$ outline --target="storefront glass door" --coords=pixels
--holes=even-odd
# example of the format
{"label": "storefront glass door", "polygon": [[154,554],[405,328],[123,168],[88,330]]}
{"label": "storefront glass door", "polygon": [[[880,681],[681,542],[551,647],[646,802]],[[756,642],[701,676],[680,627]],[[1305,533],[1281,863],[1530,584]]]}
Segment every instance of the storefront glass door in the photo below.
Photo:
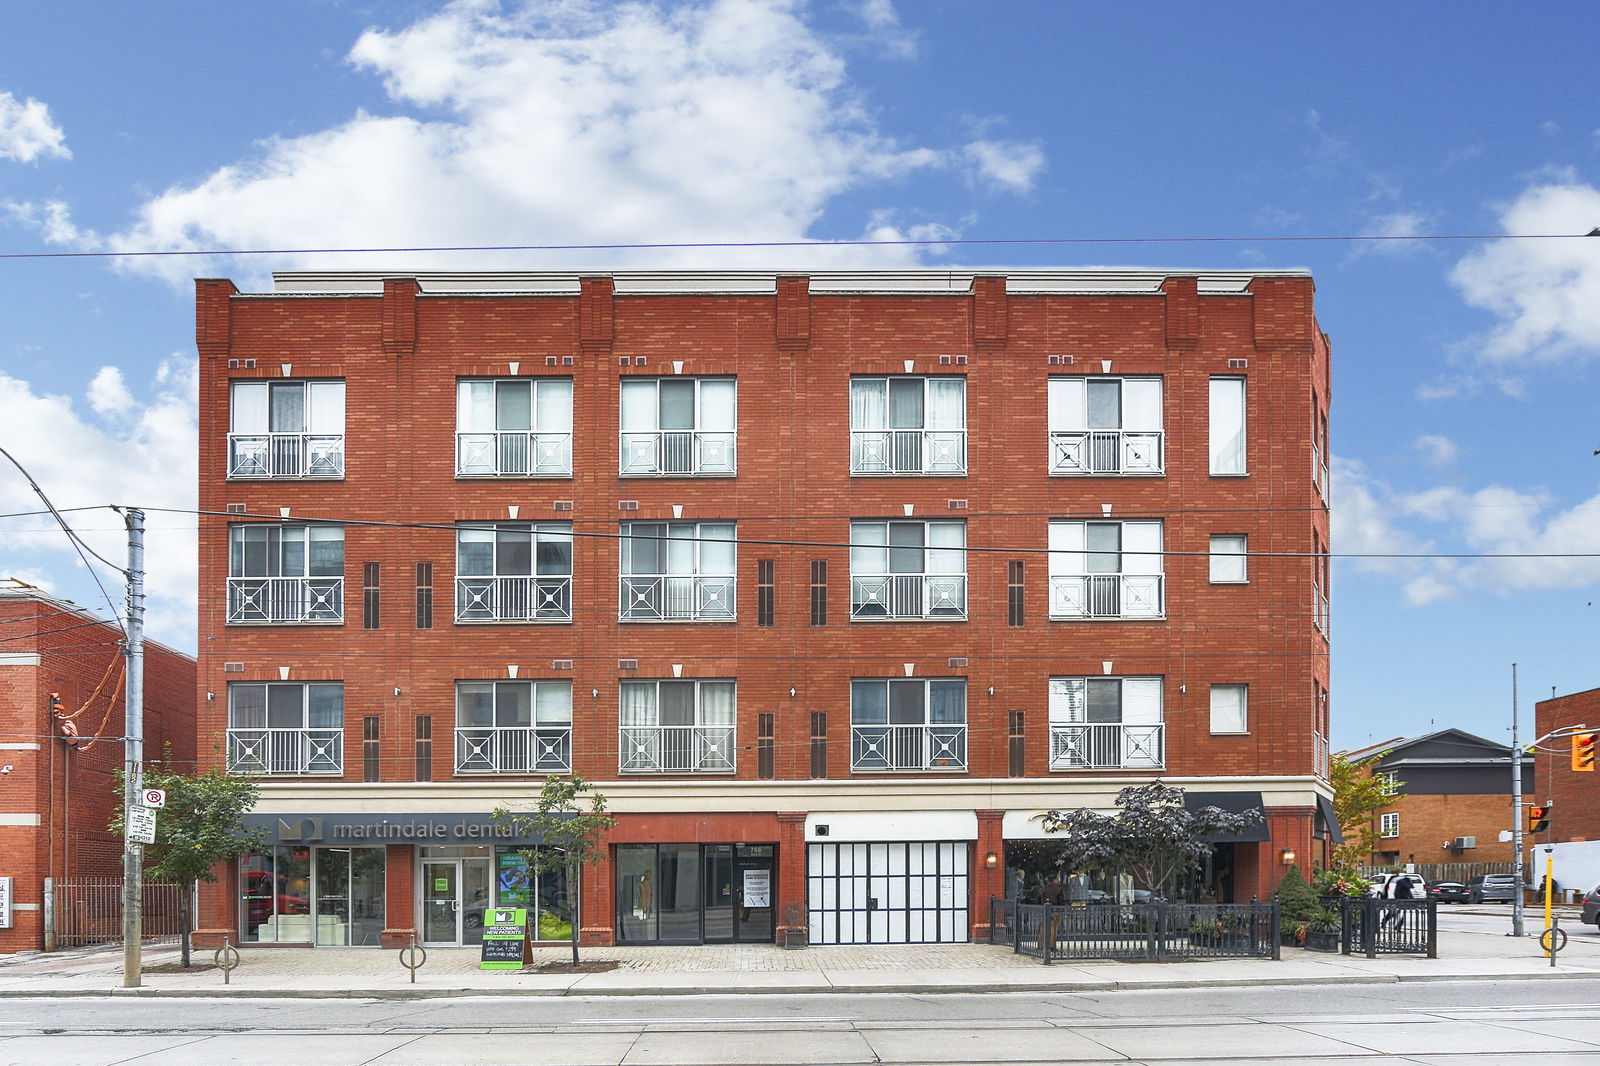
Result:
{"label": "storefront glass door", "polygon": [[773,845],[619,844],[617,851],[617,928],[620,943],[771,942],[774,936],[775,881]]}
{"label": "storefront glass door", "polygon": [[459,899],[460,867],[458,861],[429,861],[422,864],[423,887],[422,900],[422,939],[425,944],[458,944],[460,940],[460,903]]}
{"label": "storefront glass door", "polygon": [[774,937],[774,903],[775,875],[771,846],[740,848],[736,857],[735,876],[736,909],[735,939],[742,942],[771,942]]}

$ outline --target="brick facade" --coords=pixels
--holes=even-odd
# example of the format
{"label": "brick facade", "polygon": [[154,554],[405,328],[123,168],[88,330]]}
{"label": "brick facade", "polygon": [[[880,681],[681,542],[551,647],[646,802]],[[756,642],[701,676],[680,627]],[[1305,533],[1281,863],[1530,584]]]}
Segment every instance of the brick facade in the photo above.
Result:
{"label": "brick facade", "polygon": [[[1525,784],[1528,801],[1551,804],[1548,832],[1528,836],[1529,845],[1560,842],[1600,840],[1600,771],[1578,772],[1572,770],[1570,740],[1562,738],[1544,742],[1537,754],[1533,779]],[[1536,735],[1542,736],[1555,731],[1585,725],[1600,731],[1600,687],[1537,702],[1535,709]]]}

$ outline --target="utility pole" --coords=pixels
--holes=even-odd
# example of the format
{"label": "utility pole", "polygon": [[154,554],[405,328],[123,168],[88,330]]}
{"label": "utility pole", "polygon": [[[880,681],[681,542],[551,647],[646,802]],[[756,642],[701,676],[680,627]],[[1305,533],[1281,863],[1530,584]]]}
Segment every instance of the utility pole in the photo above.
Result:
{"label": "utility pole", "polygon": [[142,890],[142,846],[132,839],[133,808],[142,805],[143,713],[144,532],[144,511],[131,507],[125,516],[128,533],[128,554],[125,686],[124,845],[124,878],[122,898],[124,957],[123,987],[133,988],[141,985]]}
{"label": "utility pole", "polygon": [[1513,923],[1512,936],[1519,938],[1524,937],[1524,904],[1522,887],[1524,879],[1523,846],[1523,830],[1524,814],[1522,784],[1522,754],[1518,733],[1517,663],[1512,663],[1512,716],[1511,743],[1513,820],[1512,837],[1514,852],[1514,872],[1516,880],[1512,911]]}

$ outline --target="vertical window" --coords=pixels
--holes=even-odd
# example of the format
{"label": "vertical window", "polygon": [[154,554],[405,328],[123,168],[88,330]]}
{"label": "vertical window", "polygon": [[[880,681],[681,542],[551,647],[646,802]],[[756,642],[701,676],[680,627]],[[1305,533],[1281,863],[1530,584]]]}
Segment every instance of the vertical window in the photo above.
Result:
{"label": "vertical window", "polygon": [[564,378],[527,378],[496,380],[463,380],[458,382],[456,442],[456,473],[462,477],[570,476],[572,469],[572,381]]}
{"label": "vertical window", "polygon": [[735,580],[736,548],[733,522],[624,522],[620,528],[620,618],[625,621],[731,621],[735,616]]}
{"label": "vertical window", "polygon": [[1235,684],[1215,684],[1210,687],[1210,732],[1215,733],[1235,734],[1248,732],[1247,701],[1247,686]]}
{"label": "vertical window", "polygon": [[1222,535],[1211,535],[1209,551],[1210,583],[1243,583],[1247,581],[1247,539],[1245,535],[1226,534]]}
{"label": "vertical window", "polygon": [[455,773],[558,773],[570,770],[572,718],[572,683],[564,680],[457,681],[456,692]]}
{"label": "vertical window", "polygon": [[344,529],[340,526],[255,523],[230,525],[230,549],[227,623],[337,623],[343,620]]}
{"label": "vertical window", "polygon": [[851,424],[851,473],[860,475],[881,474],[962,474],[966,473],[965,378],[956,376],[932,377],[853,377],[850,388]]}
{"label": "vertical window", "polygon": [[810,625],[816,627],[825,626],[827,622],[827,562],[823,560],[812,560],[811,565],[810,604]]}
{"label": "vertical window", "polygon": [[1011,710],[1008,716],[1008,776],[1013,777],[1025,777],[1025,712],[1020,710]]}
{"label": "vertical window", "polygon": [[623,681],[620,690],[620,772],[729,772],[734,771],[736,706],[735,684],[731,681]]}
{"label": "vertical window", "polygon": [[415,717],[414,724],[415,768],[415,780],[423,782],[433,780],[432,767],[432,717],[424,715]]}
{"label": "vertical window", "polygon": [[774,713],[764,712],[758,715],[758,777],[762,779],[773,779],[775,775],[775,757]]}
{"label": "vertical window", "polygon": [[1387,812],[1380,815],[1380,836],[1384,838],[1394,838],[1400,836],[1400,816],[1398,812]]}
{"label": "vertical window", "polygon": [[1050,378],[1047,395],[1051,463],[1050,474],[1138,475],[1161,474],[1164,469],[1162,409],[1162,381],[1159,377],[1125,378],[1075,376]]}
{"label": "vertical window", "polygon": [[230,383],[229,478],[341,478],[345,471],[345,385],[343,381],[258,380]]}
{"label": "vertical window", "polygon": [[1053,521],[1049,522],[1050,617],[1054,619],[1150,619],[1164,617],[1163,526],[1160,520],[1130,520],[1126,521]]}
{"label": "vertical window", "polygon": [[1158,768],[1164,765],[1164,731],[1162,677],[1116,677],[1092,676],[1088,677],[1052,677],[1049,682],[1050,770]]}
{"label": "vertical window", "polygon": [[380,564],[370,561],[363,566],[363,629],[375,630],[380,628]]}
{"label": "vertical window", "polygon": [[1008,564],[1008,626],[1021,627],[1025,625],[1024,572],[1024,562],[1011,560]]}
{"label": "vertical window", "polygon": [[734,378],[661,378],[627,377],[621,381],[620,473],[624,475],[730,475],[735,473],[736,425],[736,386]]}
{"label": "vertical window", "polygon": [[770,559],[758,560],[757,589],[758,593],[757,614],[757,626],[772,627],[775,621],[775,588],[774,581],[775,561]]}
{"label": "vertical window", "polygon": [[228,685],[229,717],[227,736],[227,761],[230,772],[257,774],[342,774],[343,766],[344,683],[283,683],[236,683]]}
{"label": "vertical window", "polygon": [[851,522],[851,619],[942,619],[963,620],[966,616],[966,580],[965,523],[961,521],[855,521]]}
{"label": "vertical window", "polygon": [[1210,471],[1211,475],[1243,475],[1247,473],[1246,458],[1246,430],[1245,377],[1212,377],[1210,381],[1209,412],[1209,439]]}
{"label": "vertical window", "polygon": [[895,770],[964,770],[966,766],[967,717],[965,680],[859,679],[851,682],[851,768],[853,772]]}
{"label": "vertical window", "polygon": [[433,628],[433,568],[431,562],[417,562],[416,567],[416,628],[424,630]]}
{"label": "vertical window", "polygon": [[571,621],[572,549],[571,522],[536,523],[463,524],[457,528],[457,571],[455,595],[456,622],[496,622]]}
{"label": "vertical window", "polygon": [[819,779],[827,777],[827,735],[828,727],[826,712],[812,712],[810,716],[810,777]]}
{"label": "vertical window", "polygon": [[363,721],[363,780],[369,782],[381,781],[380,716],[364,716]]}

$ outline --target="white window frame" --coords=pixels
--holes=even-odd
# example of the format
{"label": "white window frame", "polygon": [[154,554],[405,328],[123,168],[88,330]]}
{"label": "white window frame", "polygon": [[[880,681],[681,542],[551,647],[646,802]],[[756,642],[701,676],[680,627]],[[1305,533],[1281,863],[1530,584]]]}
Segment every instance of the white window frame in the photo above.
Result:
{"label": "white window frame", "polygon": [[[341,379],[261,379],[230,380],[227,478],[234,480],[291,479],[342,479],[345,474],[345,382]],[[291,395],[298,393],[297,412],[288,401]]]}
{"label": "white window frame", "polygon": [[[737,383],[734,377],[663,377],[623,376],[619,389],[619,472],[621,476],[661,477],[670,476],[735,476],[737,440]],[[675,390],[686,386],[692,389],[692,409],[689,426],[663,426],[662,389],[669,387]]]}
{"label": "white window frame", "polygon": [[[958,520],[897,519],[855,519],[850,524],[851,598],[851,621],[965,621],[967,616],[966,522]],[[922,530],[919,543],[893,543],[896,536],[914,528]],[[911,553],[920,553],[920,569],[910,569]]]}
{"label": "white window frame", "polygon": [[1215,376],[1210,378],[1208,413],[1209,471],[1212,476],[1248,476],[1247,395],[1247,378],[1240,376]]}
{"label": "white window frame", "polygon": [[[343,774],[344,682],[235,682],[228,685],[227,767],[232,774],[339,776]],[[259,707],[241,707],[246,692],[261,689]],[[298,689],[298,711],[291,692]]]}
{"label": "white window frame", "polygon": [[1243,735],[1249,733],[1248,684],[1210,684],[1210,733],[1222,735]]}
{"label": "white window frame", "polygon": [[[1120,769],[1161,769],[1165,767],[1164,679],[1159,676],[1068,676],[1049,679],[1050,770],[1055,771]],[[1105,715],[1108,697],[1114,697],[1115,719]]]}
{"label": "white window frame", "polygon": [[[261,522],[230,524],[226,624],[340,624],[343,620],[344,563],[344,527],[330,524],[287,524]],[[317,562],[317,544],[324,545],[324,552],[337,552],[337,563]],[[252,559],[252,555],[265,555],[261,560]]]}
{"label": "white window frame", "polygon": [[[967,469],[966,377],[961,375],[881,375],[850,378],[851,476],[965,476]],[[898,392],[911,392],[920,387],[920,418],[896,418],[890,397]],[[958,393],[957,414],[934,402],[934,393]]]}
{"label": "white window frame", "polygon": [[[1049,443],[1049,474],[1056,476],[1159,476],[1164,474],[1163,379],[1158,376],[1075,375],[1050,377],[1047,384],[1047,416]],[[1116,418],[1102,417],[1103,411],[1091,416],[1091,394],[1108,394],[1115,388],[1117,407]]]}
{"label": "white window frame", "polygon": [[[854,678],[851,682],[851,773],[912,772],[963,772],[967,769],[968,708],[966,679],[959,678]],[[896,692],[920,692],[920,718],[896,718]],[[946,700],[959,695],[959,720],[933,720],[936,693]],[[881,692],[880,706],[868,707],[863,697],[870,692]]]}
{"label": "white window frame", "polygon": [[[570,477],[572,473],[573,379],[564,377],[528,376],[513,378],[462,378],[457,380],[456,433],[456,476],[461,478],[522,477]],[[504,401],[519,389],[527,389],[527,418],[519,417]]]}
{"label": "white window frame", "polygon": [[[456,680],[455,771],[456,775],[565,773],[571,770],[572,682],[568,680],[483,680]],[[485,709],[467,698],[486,691],[489,701]]]}
{"label": "white window frame", "polygon": [[[707,773],[736,773],[737,685],[730,679],[654,679],[621,682],[619,688],[619,772],[624,774]],[[663,722],[661,693],[666,686],[690,693],[687,722]],[[714,697],[725,706],[713,706],[709,697]]]}
{"label": "white window frame", "polygon": [[1400,834],[1400,812],[1384,812],[1379,815],[1380,827],[1380,837],[1386,839],[1398,838]]}
{"label": "white window frame", "polygon": [[[1133,519],[1053,520],[1049,523],[1050,618],[1054,620],[1159,620],[1164,618],[1164,526],[1161,520]],[[1114,551],[1090,548],[1090,541],[1099,539],[1108,527],[1116,529],[1118,546]],[[1114,556],[1115,570],[1102,569],[1108,558]]]}
{"label": "white window frame", "polygon": [[1246,534],[1212,534],[1209,538],[1209,582],[1215,584],[1247,584],[1249,580],[1248,571],[1248,538]]}
{"label": "white window frame", "polygon": [[[467,522],[458,524],[456,532],[455,621],[459,624],[523,623],[536,622],[564,623],[572,620],[573,550],[572,525],[568,522]],[[525,571],[502,558],[511,546],[501,540],[501,533],[528,537],[529,562]],[[491,557],[488,572],[479,572],[482,566],[466,563],[465,549],[468,544],[483,543],[483,533],[488,531]],[[555,548],[565,545],[565,567],[545,565],[541,571],[540,548]]]}
{"label": "white window frame", "polygon": [[[619,528],[619,621],[652,621],[735,622],[737,565],[736,524],[732,522],[654,521],[622,522]],[[662,541],[658,568],[638,569],[640,541]],[[641,532],[659,527],[660,534]]]}

